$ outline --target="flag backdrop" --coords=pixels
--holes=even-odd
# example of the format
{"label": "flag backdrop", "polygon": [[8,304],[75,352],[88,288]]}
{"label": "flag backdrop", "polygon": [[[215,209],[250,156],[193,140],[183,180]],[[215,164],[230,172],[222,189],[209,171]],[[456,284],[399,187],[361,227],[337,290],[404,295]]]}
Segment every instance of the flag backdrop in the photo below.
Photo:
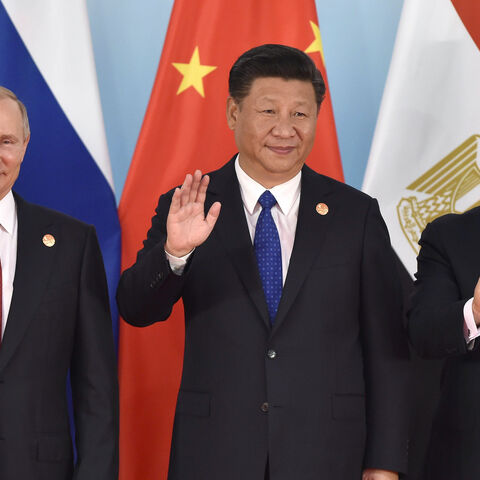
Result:
{"label": "flag backdrop", "polygon": [[74,0],[66,2],[62,0],[0,0],[0,84],[15,92],[27,107],[31,129],[31,138],[15,190],[28,200],[69,214],[95,226],[105,262],[115,330],[118,325],[114,297],[120,270],[120,231],[107,146],[102,115],[85,0]]}
{"label": "flag backdrop", "polygon": [[451,212],[461,212],[480,204],[479,142],[480,138],[480,2],[468,0],[405,0],[392,60],[379,115],[364,183],[364,191],[378,198],[392,238],[392,244],[411,275],[416,271],[417,242],[426,224],[438,216]]}
{"label": "flag backdrop", "polygon": [[[282,43],[296,47],[310,54],[326,79],[320,34],[314,0],[297,1],[293,8],[290,0],[261,1],[253,0],[175,0],[155,82],[120,204],[119,213],[122,230],[122,267],[128,267],[132,264],[149,227],[159,195],[182,183],[185,174],[199,168],[205,172],[221,167],[236,151],[233,135],[227,126],[225,113],[228,90],[227,84],[229,69],[241,53],[254,46],[266,43]],[[166,478],[174,410],[182,366],[184,329],[182,310],[178,305],[168,321],[143,329],[135,328],[120,322],[119,354],[121,418],[120,435],[120,480]],[[307,162],[314,169],[338,179],[343,179],[330,98],[328,94],[320,111],[316,144]]]}

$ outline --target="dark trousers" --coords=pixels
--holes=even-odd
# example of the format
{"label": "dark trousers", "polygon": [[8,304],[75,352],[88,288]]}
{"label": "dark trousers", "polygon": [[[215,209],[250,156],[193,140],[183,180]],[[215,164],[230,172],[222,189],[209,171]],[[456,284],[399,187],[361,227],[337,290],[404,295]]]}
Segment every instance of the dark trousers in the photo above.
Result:
{"label": "dark trousers", "polygon": [[267,458],[267,461],[265,475],[265,480],[270,480],[269,469],[269,463]]}

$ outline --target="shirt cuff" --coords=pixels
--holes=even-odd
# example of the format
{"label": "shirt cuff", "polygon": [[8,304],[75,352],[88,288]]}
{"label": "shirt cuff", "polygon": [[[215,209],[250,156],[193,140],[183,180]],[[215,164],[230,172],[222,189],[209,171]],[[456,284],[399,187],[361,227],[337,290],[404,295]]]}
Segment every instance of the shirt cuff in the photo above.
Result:
{"label": "shirt cuff", "polygon": [[472,349],[474,345],[474,339],[480,336],[480,330],[477,326],[474,319],[472,307],[473,301],[473,297],[465,303],[463,311],[464,317],[464,336],[467,343],[469,349]]}
{"label": "shirt cuff", "polygon": [[193,254],[193,250],[187,254],[181,257],[177,257],[168,253],[165,249],[165,253],[171,269],[173,273],[179,276],[182,275],[189,258]]}

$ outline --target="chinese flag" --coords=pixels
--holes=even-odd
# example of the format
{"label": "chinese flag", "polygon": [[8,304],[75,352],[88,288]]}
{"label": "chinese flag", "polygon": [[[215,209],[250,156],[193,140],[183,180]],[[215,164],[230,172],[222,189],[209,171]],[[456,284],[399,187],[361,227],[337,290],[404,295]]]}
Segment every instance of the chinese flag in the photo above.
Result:
{"label": "chinese flag", "polygon": [[[132,264],[150,225],[150,221],[160,195],[183,182],[185,174],[199,168],[204,172],[216,169],[225,163],[236,151],[233,135],[227,126],[225,112],[228,93],[228,73],[235,60],[246,50],[265,43],[280,43],[295,47],[309,53],[326,79],[321,40],[314,0],[293,3],[289,0],[176,0],[174,6],[154,86],[119,207],[123,246],[122,259],[123,269]],[[177,305],[168,321],[142,329],[129,326],[123,321],[120,326],[119,361],[121,413],[120,448],[120,480],[166,479],[167,475],[173,419],[182,366],[184,325],[182,307]],[[327,90],[327,96],[321,108],[315,146],[307,161],[308,165],[321,173],[343,180],[342,172],[330,97]]]}

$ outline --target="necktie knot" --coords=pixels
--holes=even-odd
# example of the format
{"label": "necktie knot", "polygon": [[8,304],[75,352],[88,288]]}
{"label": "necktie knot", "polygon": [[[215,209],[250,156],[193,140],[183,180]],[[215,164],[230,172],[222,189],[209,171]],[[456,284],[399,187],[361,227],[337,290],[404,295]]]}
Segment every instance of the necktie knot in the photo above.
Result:
{"label": "necktie knot", "polygon": [[267,190],[259,197],[258,201],[262,207],[262,208],[270,210],[277,202],[275,198],[271,192]]}

